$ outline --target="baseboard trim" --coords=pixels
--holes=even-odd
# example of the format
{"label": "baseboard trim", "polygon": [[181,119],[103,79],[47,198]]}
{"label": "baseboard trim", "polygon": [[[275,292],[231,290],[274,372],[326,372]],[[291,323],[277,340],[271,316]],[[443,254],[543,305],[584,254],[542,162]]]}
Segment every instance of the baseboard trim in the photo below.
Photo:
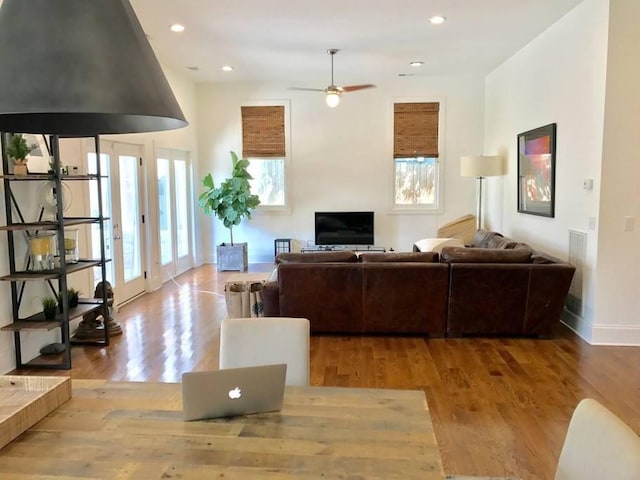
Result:
{"label": "baseboard trim", "polygon": [[561,315],[561,322],[580,337],[591,345],[592,343],[592,337],[593,327],[589,321],[577,315],[565,308]]}
{"label": "baseboard trim", "polygon": [[565,308],[561,316],[562,323],[584,340],[591,345],[610,346],[640,346],[640,326],[618,325],[593,325],[590,321],[571,312]]}
{"label": "baseboard trim", "polygon": [[640,327],[636,326],[622,325],[594,325],[592,333],[592,345],[613,346],[640,346]]}

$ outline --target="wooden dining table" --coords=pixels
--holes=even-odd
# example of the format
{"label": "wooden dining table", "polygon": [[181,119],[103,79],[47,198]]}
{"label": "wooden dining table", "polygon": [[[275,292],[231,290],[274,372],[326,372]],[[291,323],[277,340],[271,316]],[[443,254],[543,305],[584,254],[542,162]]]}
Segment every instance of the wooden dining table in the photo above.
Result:
{"label": "wooden dining table", "polygon": [[72,398],[0,450],[0,478],[4,480],[45,478],[49,480],[60,479],[254,479],[443,479],[442,466],[424,392],[420,391],[318,387],[286,387],[282,411],[203,421],[184,422],[182,416],[181,384],[175,383],[123,382],[100,380],[72,380]]}

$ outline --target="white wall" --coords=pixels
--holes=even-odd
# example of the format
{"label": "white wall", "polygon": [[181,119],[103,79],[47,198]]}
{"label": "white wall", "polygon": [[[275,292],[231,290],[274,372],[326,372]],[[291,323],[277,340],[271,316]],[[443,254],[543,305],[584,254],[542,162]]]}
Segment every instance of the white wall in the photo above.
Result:
{"label": "white wall", "polygon": [[[568,228],[584,231],[588,234],[587,262],[584,278],[583,318],[567,316],[566,320],[581,336],[595,344],[640,345],[640,298],[637,293],[640,275],[639,235],[635,226],[632,231],[625,231],[625,216],[637,221],[640,205],[636,178],[640,175],[640,166],[633,155],[639,151],[640,108],[637,87],[640,82],[640,34],[636,24],[640,14],[640,3],[635,0],[586,0],[487,77],[485,149],[503,151],[509,156],[510,174],[499,182],[503,204],[501,208],[492,203],[489,213],[490,221],[511,236],[524,239],[533,245],[565,258],[568,252]],[[556,219],[534,217],[516,213],[516,133],[552,122],[558,123],[556,197]],[[595,179],[594,190],[589,192],[582,188],[583,179]],[[589,218],[595,219],[595,228],[589,228]]]}
{"label": "white wall", "polygon": [[[195,86],[189,79],[169,69],[165,69],[166,76],[190,126],[179,130],[144,134],[107,136],[103,138],[126,143],[143,144],[144,152],[145,181],[148,191],[146,203],[148,243],[150,247],[147,251],[147,269],[149,273],[146,288],[150,290],[157,288],[161,285],[159,261],[159,242],[154,227],[157,223],[158,213],[156,183],[156,173],[154,149],[160,146],[190,151],[194,169],[197,169],[197,123]],[[58,328],[51,332],[22,332],[23,361],[27,361],[36,356],[43,345],[60,340]],[[40,282],[29,282],[21,314],[26,316],[41,311],[40,297],[51,294]],[[5,373],[15,368],[15,356],[12,332],[0,332],[0,373]],[[83,152],[80,140],[61,140],[62,163],[69,165],[84,165]],[[32,221],[38,213],[37,188],[35,183],[26,187],[19,200],[22,211]],[[12,323],[10,284],[6,282],[0,282],[0,327]],[[68,214],[86,214],[83,205],[89,204],[84,189],[76,181],[72,187],[72,203]],[[92,293],[94,288],[89,271],[72,275],[68,279],[70,285],[80,290],[85,294]],[[7,235],[2,232],[0,239],[0,276],[9,272],[7,253]],[[21,235],[16,235],[16,266],[21,269],[26,251],[26,242],[22,241]],[[4,205],[0,210],[0,224],[6,224]],[[0,182],[0,193],[4,189]],[[84,241],[81,237],[81,248]]]}
{"label": "white wall", "polygon": [[[637,26],[640,15],[640,3],[636,0],[611,0],[604,136],[601,185],[601,192],[597,271],[596,304],[593,337],[594,343],[609,344],[631,344],[640,345],[640,297],[639,293],[640,277],[640,238],[638,219],[640,212],[640,196],[638,185],[640,174],[640,163],[637,158],[640,151],[640,99],[638,92],[640,81],[640,31]],[[636,224],[633,231],[624,231],[624,221],[626,216],[632,217]]]}
{"label": "white wall", "polygon": [[[198,84],[200,161],[199,180],[211,170],[216,183],[230,175],[231,165],[229,150],[241,152],[240,106],[245,101],[291,99],[291,214],[255,213],[252,218],[234,229],[234,241],[249,241],[249,262],[273,261],[273,239],[278,238],[293,238],[305,241],[314,241],[314,210],[373,210],[375,214],[375,244],[403,252],[411,249],[414,240],[435,235],[438,226],[454,218],[474,211],[475,194],[474,179],[459,177],[459,157],[464,154],[481,152],[483,137],[483,79],[479,77],[451,77],[429,78],[411,77],[392,81],[375,89],[345,95],[337,109],[327,108],[321,92],[288,91],[288,85],[226,84]],[[446,116],[443,126],[445,137],[441,159],[444,178],[443,212],[439,215],[431,214],[409,215],[390,214],[392,183],[392,99],[405,97],[433,98],[445,100]],[[208,218],[202,216],[202,247],[206,261],[215,261],[214,244],[229,240],[228,232],[216,218]]]}

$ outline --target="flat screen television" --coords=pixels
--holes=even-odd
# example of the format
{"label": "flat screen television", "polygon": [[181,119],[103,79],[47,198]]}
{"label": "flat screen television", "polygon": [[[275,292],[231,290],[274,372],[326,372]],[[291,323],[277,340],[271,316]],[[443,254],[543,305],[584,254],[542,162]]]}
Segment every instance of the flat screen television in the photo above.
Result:
{"label": "flat screen television", "polygon": [[369,212],[315,212],[315,245],[374,245],[374,212]]}

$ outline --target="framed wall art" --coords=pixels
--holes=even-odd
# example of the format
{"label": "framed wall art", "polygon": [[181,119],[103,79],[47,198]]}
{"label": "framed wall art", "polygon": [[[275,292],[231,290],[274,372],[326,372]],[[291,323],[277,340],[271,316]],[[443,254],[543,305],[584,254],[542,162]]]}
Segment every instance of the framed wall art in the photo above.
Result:
{"label": "framed wall art", "polygon": [[552,123],[517,135],[518,148],[518,212],[523,213],[548,217],[554,217],[555,199],[555,178],[556,160],[555,156],[556,142],[556,124]]}

